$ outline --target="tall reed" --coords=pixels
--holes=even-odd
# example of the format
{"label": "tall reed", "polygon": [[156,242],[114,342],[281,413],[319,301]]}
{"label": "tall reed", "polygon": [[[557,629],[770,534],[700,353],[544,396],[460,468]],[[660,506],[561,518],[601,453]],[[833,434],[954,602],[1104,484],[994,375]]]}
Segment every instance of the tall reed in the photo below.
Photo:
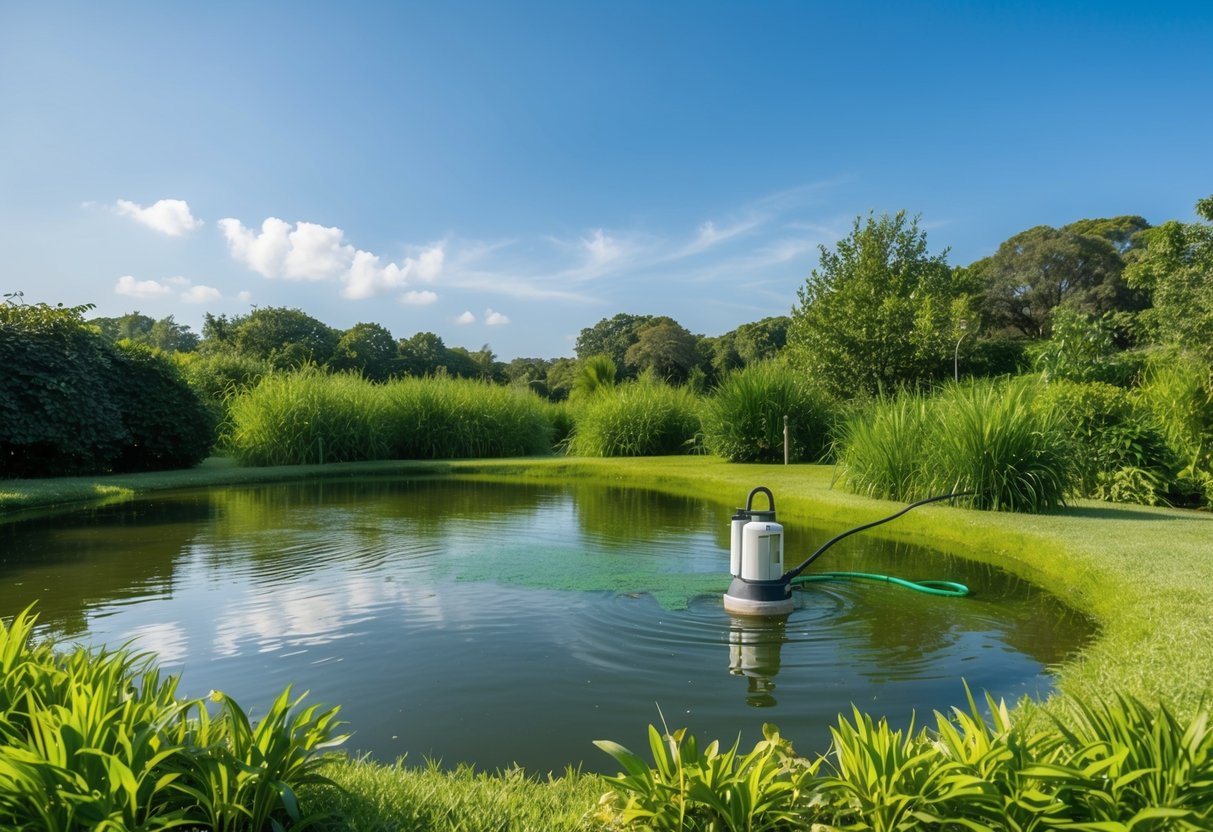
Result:
{"label": "tall reed", "polygon": [[784,459],[784,419],[787,418],[789,437],[788,457],[790,461],[817,460],[824,454],[828,444],[833,407],[829,396],[810,383],[803,375],[786,366],[770,362],[761,362],[729,374],[705,402],[702,411],[704,445],[709,451],[733,462],[776,462]]}
{"label": "tall reed", "polygon": [[699,430],[698,402],[694,394],[684,388],[674,388],[660,381],[648,378],[617,386],[614,390],[603,390],[577,406],[575,413],[576,427],[569,443],[569,454],[581,456],[640,456],[682,453],[690,449]]}

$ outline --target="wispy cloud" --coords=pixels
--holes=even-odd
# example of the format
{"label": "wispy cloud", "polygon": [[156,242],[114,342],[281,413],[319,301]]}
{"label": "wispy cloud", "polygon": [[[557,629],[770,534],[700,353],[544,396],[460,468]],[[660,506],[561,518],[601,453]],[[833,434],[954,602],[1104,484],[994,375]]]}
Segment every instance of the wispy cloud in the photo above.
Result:
{"label": "wispy cloud", "polygon": [[437,301],[439,297],[437,293],[428,290],[422,291],[412,290],[400,296],[400,302],[409,305],[416,305],[418,306],[429,305]]}
{"label": "wispy cloud", "polygon": [[122,275],[113,287],[116,294],[137,298],[151,298],[171,296],[174,292],[173,288],[163,283],[153,280],[138,280],[131,275]]}
{"label": "wispy cloud", "polygon": [[119,295],[142,299],[166,298],[175,295],[186,303],[197,304],[209,303],[222,299],[222,294],[218,289],[200,284],[195,285],[189,279],[179,276],[168,277],[162,280],[138,280],[130,275],[124,275],[119,278],[114,287],[114,292]]}
{"label": "wispy cloud", "polygon": [[140,223],[161,233],[171,236],[179,236],[203,226],[203,222],[193,216],[186,201],[177,199],[162,199],[147,207],[120,198],[115,205],[115,210],[121,215],[130,217]]}

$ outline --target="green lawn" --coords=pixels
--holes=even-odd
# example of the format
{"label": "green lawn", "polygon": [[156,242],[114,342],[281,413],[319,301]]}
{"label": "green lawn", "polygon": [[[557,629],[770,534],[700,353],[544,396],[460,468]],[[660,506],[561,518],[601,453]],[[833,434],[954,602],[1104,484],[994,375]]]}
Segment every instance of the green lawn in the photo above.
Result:
{"label": "green lawn", "polygon": [[[873,533],[927,541],[947,552],[998,565],[1042,585],[1101,624],[1100,634],[1079,656],[1057,670],[1060,693],[1093,701],[1117,692],[1168,705],[1181,714],[1191,714],[1213,694],[1213,514],[1082,501],[1054,515],[1036,516],[987,513],[935,505],[921,508]],[[481,478],[561,481],[573,478],[595,479],[740,504],[754,485],[767,485],[775,493],[782,523],[809,521],[840,530],[892,513],[899,505],[859,497],[831,487],[833,470],[826,466],[735,465],[706,457],[672,457],[617,460],[556,458],[485,461],[369,463],[242,470],[221,459],[187,472],[0,483],[0,519],[86,500],[116,500],[157,489],[317,477],[391,474],[472,476]],[[558,794],[582,802],[587,789],[582,777],[561,787],[526,782],[507,788],[466,776],[443,781],[420,769],[407,774],[353,762],[336,768],[336,778],[352,787],[367,819],[358,828],[453,828],[493,817],[493,800],[504,800],[501,817],[511,816],[508,805],[527,803],[532,796]],[[458,799],[464,810],[451,809],[413,826],[384,819],[402,812],[393,801],[406,799],[382,783],[403,778],[433,799]],[[547,821],[503,821],[499,828],[576,827],[578,814],[563,804]]]}

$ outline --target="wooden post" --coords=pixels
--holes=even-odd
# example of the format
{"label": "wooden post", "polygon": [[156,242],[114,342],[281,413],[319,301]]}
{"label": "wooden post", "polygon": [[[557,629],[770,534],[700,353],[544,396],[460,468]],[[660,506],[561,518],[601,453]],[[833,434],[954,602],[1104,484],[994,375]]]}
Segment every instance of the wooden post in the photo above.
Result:
{"label": "wooden post", "polygon": [[784,443],[784,464],[789,465],[789,417],[785,414],[784,419],[783,441]]}

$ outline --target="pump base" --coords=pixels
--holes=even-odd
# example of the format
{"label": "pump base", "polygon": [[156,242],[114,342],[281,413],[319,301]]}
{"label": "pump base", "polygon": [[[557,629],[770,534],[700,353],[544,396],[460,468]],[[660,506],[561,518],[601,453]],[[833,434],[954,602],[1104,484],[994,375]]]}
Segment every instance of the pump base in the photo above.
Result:
{"label": "pump base", "polygon": [[760,616],[786,615],[791,613],[795,607],[790,584],[778,580],[766,581],[748,581],[735,576],[723,598],[724,607],[727,612],[739,615]]}

